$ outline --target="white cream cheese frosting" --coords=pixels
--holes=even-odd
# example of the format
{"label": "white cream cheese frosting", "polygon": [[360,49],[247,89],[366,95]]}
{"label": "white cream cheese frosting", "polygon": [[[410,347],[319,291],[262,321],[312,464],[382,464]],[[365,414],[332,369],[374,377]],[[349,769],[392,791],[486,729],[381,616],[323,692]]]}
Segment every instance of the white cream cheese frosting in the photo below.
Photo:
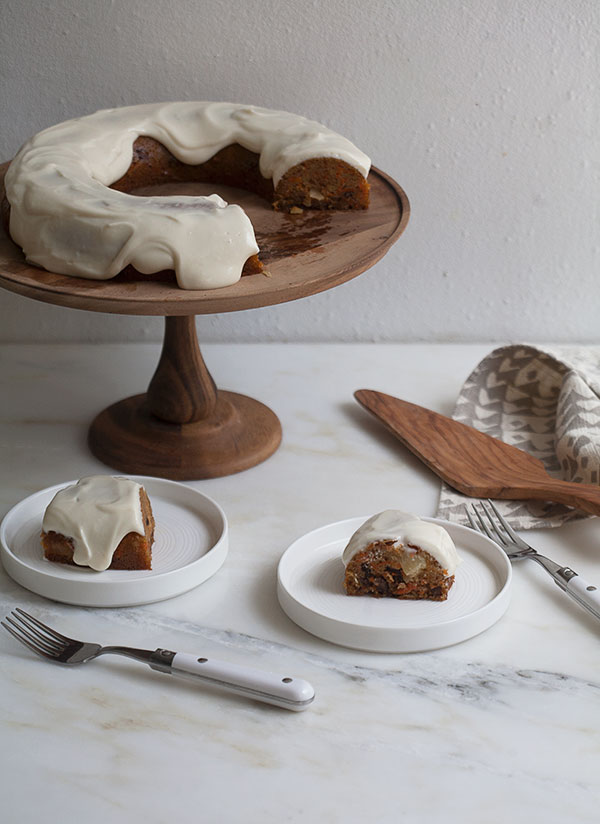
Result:
{"label": "white cream cheese frosting", "polygon": [[453,575],[457,567],[461,562],[453,541],[448,532],[440,525],[424,521],[414,515],[397,510],[386,510],[371,517],[353,534],[343,552],[342,559],[346,566],[356,554],[375,542],[393,541],[397,548],[401,546],[409,557],[416,554],[416,548],[420,548],[430,554],[439,564],[445,572],[446,577]]}
{"label": "white cream cheese frosting", "polygon": [[131,532],[145,535],[140,499],[141,485],[128,478],[98,475],[84,478],[72,485],[58,491],[48,506],[43,517],[42,528],[45,533],[53,531],[71,539],[74,547],[73,562],[79,565],[88,566],[97,571],[105,570],[110,566],[114,552],[124,536]]}
{"label": "white cream cheese frosting", "polygon": [[181,289],[212,289],[230,285],[239,280],[244,262],[259,251],[251,222],[239,205],[229,205],[217,195],[205,196],[139,197],[107,188],[125,174],[131,164],[133,143],[141,135],[159,140],[178,160],[191,165],[205,162],[221,149],[235,142],[260,155],[260,172],[275,185],[291,167],[314,156],[342,159],[367,176],[371,160],[348,140],[316,122],[294,114],[238,104],[209,102],[173,102],[109,109],[58,124],[35,135],[20,150],[9,166],[5,179],[6,195],[10,205],[10,235],[23,249],[28,261],[55,273],[102,280],[112,278],[129,264],[145,274],[174,268]]}

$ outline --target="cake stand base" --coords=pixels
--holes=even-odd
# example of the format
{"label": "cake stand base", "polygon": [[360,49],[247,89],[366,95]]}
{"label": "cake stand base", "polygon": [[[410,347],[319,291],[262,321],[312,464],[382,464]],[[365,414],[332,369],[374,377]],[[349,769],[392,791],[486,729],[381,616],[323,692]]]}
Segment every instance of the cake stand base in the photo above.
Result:
{"label": "cake stand base", "polygon": [[167,316],[161,357],[146,393],[130,397],[113,404],[101,412],[91,424],[87,441],[92,453],[104,463],[126,474],[150,475],[175,480],[193,480],[229,475],[252,467],[268,458],[279,446],[281,439],[281,425],[275,413],[262,403],[245,395],[219,390],[206,366],[199,347],[194,316]]}
{"label": "cake stand base", "polygon": [[161,420],[150,412],[146,394],[129,397],[110,406],[99,414],[91,424],[88,441],[92,453],[104,463],[126,474],[150,475],[176,480],[204,479],[228,475],[245,470],[263,461],[276,451],[281,441],[281,426],[278,418],[270,409],[258,401],[244,395],[220,390],[216,406],[209,419],[179,424]]}

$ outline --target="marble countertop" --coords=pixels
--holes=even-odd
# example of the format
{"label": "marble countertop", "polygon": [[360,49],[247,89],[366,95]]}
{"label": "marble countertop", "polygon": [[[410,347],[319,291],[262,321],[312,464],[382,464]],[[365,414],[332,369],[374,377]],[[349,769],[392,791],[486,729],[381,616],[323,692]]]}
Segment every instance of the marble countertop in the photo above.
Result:
{"label": "marble countertop", "polygon": [[[71,670],[42,661],[0,632],[2,818],[8,822],[124,821],[291,822],[597,822],[599,803],[600,622],[569,600],[536,564],[523,563],[514,569],[511,604],[503,618],[486,632],[455,646],[426,653],[376,654],[337,647],[304,632],[283,613],[276,598],[276,563],[294,538],[327,523],[392,507],[435,516],[439,482],[352,400],[355,388],[374,388],[449,414],[463,379],[491,347],[470,345],[262,345],[203,346],[205,360],[219,386],[259,398],[279,415],[284,431],[281,448],[263,464],[235,476],[190,483],[222,504],[230,523],[230,552],[224,567],[212,578],[179,598],[138,607],[111,609],[81,608],[49,601],[22,588],[0,570],[1,616],[19,605],[67,634],[102,643],[152,648],[160,646],[296,674],[313,682],[318,695],[310,710],[294,714],[162,676],[133,661],[110,656]],[[159,357],[159,345],[125,345],[3,346],[0,368],[0,517],[27,495],[58,482],[108,470],[86,450],[86,430],[93,416],[112,401],[145,390]],[[598,520],[589,518],[555,530],[527,533],[533,546],[600,583]]]}

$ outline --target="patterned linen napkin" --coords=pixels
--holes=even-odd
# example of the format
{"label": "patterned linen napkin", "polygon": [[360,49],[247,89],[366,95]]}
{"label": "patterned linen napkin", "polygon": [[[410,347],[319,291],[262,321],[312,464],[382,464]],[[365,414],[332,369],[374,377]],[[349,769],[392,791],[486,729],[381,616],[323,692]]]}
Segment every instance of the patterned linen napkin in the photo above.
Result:
{"label": "patterned linen napkin", "polygon": [[[563,480],[600,484],[600,347],[537,347],[526,345],[511,345],[496,349],[481,361],[463,385],[453,415],[454,419],[520,448],[540,459],[550,474]],[[499,510],[513,527],[520,530],[545,527],[554,527],[590,516],[562,505],[549,502],[495,500]],[[442,483],[437,517],[468,524],[464,508],[464,503],[474,503],[478,500],[462,494]]]}

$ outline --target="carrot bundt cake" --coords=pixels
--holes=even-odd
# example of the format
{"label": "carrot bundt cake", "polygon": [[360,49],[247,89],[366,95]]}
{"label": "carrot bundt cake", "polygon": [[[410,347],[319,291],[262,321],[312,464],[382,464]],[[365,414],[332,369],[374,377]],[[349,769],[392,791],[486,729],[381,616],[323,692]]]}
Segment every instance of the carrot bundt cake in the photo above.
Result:
{"label": "carrot bundt cake", "polygon": [[73,563],[100,571],[108,569],[151,569],[152,554],[151,549],[154,538],[154,520],[150,501],[143,486],[127,478],[107,476],[90,476],[58,491],[48,506],[43,517],[41,541],[45,557],[51,561],[61,563]]}
{"label": "carrot bundt cake", "polygon": [[416,516],[395,510],[386,510],[369,518],[352,536],[343,553],[343,560],[346,567],[344,585],[347,594],[417,600],[422,599],[441,601],[446,600],[454,579],[454,572],[460,561],[454,544],[449,534],[442,526],[421,520]]}
{"label": "carrot bundt cake", "polygon": [[364,209],[369,202],[369,158],[348,140],[316,122],[294,114],[238,104],[207,102],[179,102],[141,105],[104,110],[48,128],[26,142],[9,166],[5,180],[8,228],[12,239],[21,246],[29,262],[55,273],[105,281],[129,270],[140,276],[174,271],[182,289],[213,289],[236,283],[245,267],[248,273],[260,271],[259,250],[250,220],[240,206],[226,203],[220,196],[134,196],[130,191],[163,182],[199,181],[247,188],[268,199],[276,209],[287,211],[300,207],[327,209]]}

